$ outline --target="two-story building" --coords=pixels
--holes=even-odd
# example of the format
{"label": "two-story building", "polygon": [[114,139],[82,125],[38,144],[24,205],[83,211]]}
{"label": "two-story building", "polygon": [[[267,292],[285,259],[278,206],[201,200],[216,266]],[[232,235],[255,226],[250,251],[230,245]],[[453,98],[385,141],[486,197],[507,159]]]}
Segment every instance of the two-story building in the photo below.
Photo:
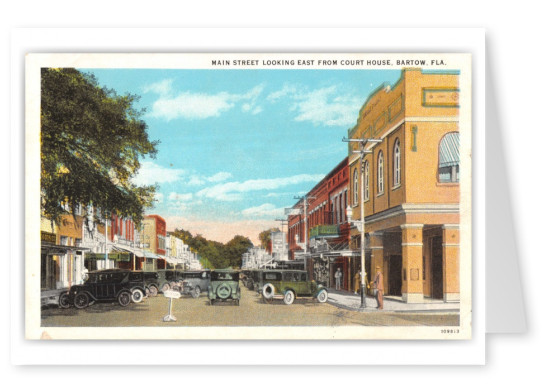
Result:
{"label": "two-story building", "polygon": [[[306,252],[306,261],[307,268],[313,279],[332,287],[335,286],[334,274],[339,267],[343,273],[343,289],[352,290],[352,277],[356,266],[351,261],[351,257],[354,253],[349,250],[349,235],[350,231],[346,215],[346,210],[348,203],[349,169],[347,156],[305,195],[306,201],[302,200],[296,203],[293,208],[294,212],[288,217],[289,231],[289,250],[291,259],[303,259]],[[304,207],[305,203],[308,215],[304,216]],[[305,230],[306,223],[306,241],[304,240]],[[306,251],[303,246],[306,242]]]}
{"label": "two-story building", "polygon": [[[459,123],[459,72],[431,72],[418,69],[404,69],[400,78],[393,86],[383,85],[370,95],[361,109],[356,126],[349,130],[348,138],[382,140],[365,143],[363,150],[368,152],[361,162],[362,145],[356,141],[349,144],[350,199],[354,220],[360,220],[363,207],[366,239],[366,268],[368,281],[372,280],[378,266],[384,274],[385,294],[399,298],[406,302],[421,302],[427,297],[449,301],[459,301],[460,166],[459,151],[460,134]],[[353,227],[350,247],[359,248],[361,234]]]}

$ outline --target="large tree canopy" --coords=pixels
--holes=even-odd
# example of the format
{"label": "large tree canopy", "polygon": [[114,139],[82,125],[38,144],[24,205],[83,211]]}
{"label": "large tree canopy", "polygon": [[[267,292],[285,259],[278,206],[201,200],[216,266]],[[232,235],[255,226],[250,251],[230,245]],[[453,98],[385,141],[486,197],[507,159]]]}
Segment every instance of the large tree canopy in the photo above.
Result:
{"label": "large tree canopy", "polygon": [[93,75],[84,74],[73,68],[56,69],[44,68],[41,72],[41,191],[43,214],[56,222],[64,212],[61,204],[66,204],[74,211],[77,205],[91,205],[106,212],[113,212],[122,217],[130,217],[137,222],[141,221],[144,209],[152,205],[155,186],[138,187],[130,181],[140,167],[139,159],[147,156],[155,157],[157,141],[149,141],[146,123],[140,119],[142,112],[134,110],[133,104],[138,97],[131,95],[119,96],[114,91],[100,87]]}

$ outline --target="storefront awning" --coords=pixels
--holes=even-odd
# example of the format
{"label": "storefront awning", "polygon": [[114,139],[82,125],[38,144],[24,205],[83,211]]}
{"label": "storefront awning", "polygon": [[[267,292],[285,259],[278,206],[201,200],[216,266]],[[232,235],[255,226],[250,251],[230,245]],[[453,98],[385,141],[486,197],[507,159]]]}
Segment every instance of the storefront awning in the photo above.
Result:
{"label": "storefront awning", "polygon": [[143,257],[153,259],[158,259],[161,258],[157,255],[153,253],[147,251],[143,251]]}
{"label": "storefront awning", "polygon": [[88,248],[80,247],[63,245],[50,243],[51,242],[47,242],[41,241],[41,249],[46,251],[48,255],[64,255],[70,252],[79,251],[85,252],[89,252],[91,250]]}
{"label": "storefront awning", "polygon": [[121,244],[115,244],[114,246],[113,244],[113,249],[120,251],[122,251],[132,253],[136,255],[136,257],[144,257],[144,252],[141,250],[140,249],[125,245]]}

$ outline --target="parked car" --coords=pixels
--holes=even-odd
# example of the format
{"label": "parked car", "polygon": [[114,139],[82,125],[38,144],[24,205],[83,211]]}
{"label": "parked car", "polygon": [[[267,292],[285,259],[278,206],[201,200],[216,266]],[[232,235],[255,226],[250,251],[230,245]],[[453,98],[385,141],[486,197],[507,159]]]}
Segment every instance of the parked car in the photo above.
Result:
{"label": "parked car", "polygon": [[182,283],[184,278],[181,270],[165,269],[161,269],[156,272],[158,275],[158,282],[157,286],[159,291],[165,292],[170,289],[174,289],[178,284]]}
{"label": "parked car", "polygon": [[247,288],[256,292],[258,291],[259,287],[262,287],[260,279],[261,281],[262,272],[266,269],[250,269],[252,270],[247,270],[243,272],[244,274],[243,283]]}
{"label": "parked car", "polygon": [[159,278],[159,274],[156,272],[143,271],[145,272],[142,272],[144,276],[144,282],[146,286],[149,290],[149,295],[152,297],[157,296],[158,292],[160,291]]}
{"label": "parked car", "polygon": [[183,294],[189,294],[194,298],[198,298],[202,292],[207,292],[210,282],[211,278],[211,274],[210,270],[201,270],[197,271],[188,271],[182,272],[183,282]]}
{"label": "parked car", "polygon": [[60,297],[60,306],[66,308],[72,305],[79,309],[84,308],[96,301],[117,301],[120,305],[124,307],[130,304],[130,302],[140,302],[147,293],[147,289],[143,281],[143,276],[138,273],[127,270],[117,269],[108,269],[99,271],[89,272],[87,281],[84,284],[71,286],[71,289]]}
{"label": "parked car", "polygon": [[239,302],[241,295],[239,283],[239,271],[231,269],[220,269],[211,271],[210,282],[208,289],[208,296],[210,304],[213,305],[215,301],[226,301],[233,300],[236,305],[239,305]]}
{"label": "parked car", "polygon": [[292,304],[296,298],[301,298],[306,297],[316,299],[321,303],[327,302],[328,297],[327,288],[321,284],[318,284],[314,281],[309,281],[308,276],[306,271],[296,270],[267,270],[262,272],[262,279],[263,285],[259,292],[263,297],[266,302],[272,302],[273,299],[283,299],[284,303],[288,305]]}

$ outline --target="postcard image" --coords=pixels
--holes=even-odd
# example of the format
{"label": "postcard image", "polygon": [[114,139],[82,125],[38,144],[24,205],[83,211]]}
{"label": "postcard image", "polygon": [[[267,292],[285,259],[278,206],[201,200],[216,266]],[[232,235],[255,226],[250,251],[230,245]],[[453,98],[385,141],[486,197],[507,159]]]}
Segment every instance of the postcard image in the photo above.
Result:
{"label": "postcard image", "polygon": [[26,338],[37,339],[470,339],[472,322],[471,263],[471,138],[471,58],[470,54],[418,53],[275,53],[98,54],[69,53],[63,54],[28,54],[26,61]]}

